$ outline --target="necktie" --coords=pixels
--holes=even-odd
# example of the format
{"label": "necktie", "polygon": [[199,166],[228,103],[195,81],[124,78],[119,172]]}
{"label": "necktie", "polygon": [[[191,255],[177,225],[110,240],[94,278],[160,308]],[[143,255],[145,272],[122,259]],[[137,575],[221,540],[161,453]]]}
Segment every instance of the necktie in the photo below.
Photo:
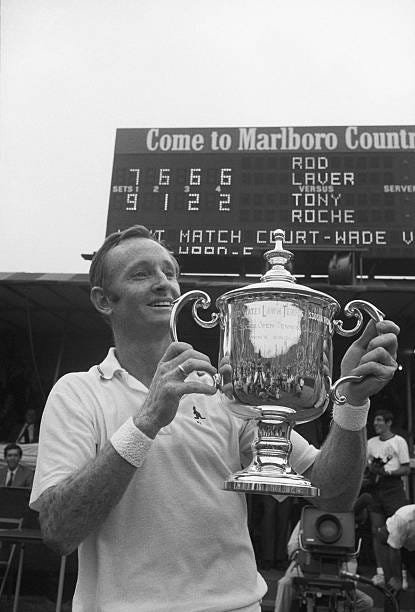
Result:
{"label": "necktie", "polygon": [[20,431],[16,441],[18,443],[25,443],[27,439],[27,429],[28,425],[26,422]]}
{"label": "necktie", "polygon": [[12,487],[14,474],[13,472],[10,472],[9,480],[8,481],[6,486],[10,487],[11,485]]}

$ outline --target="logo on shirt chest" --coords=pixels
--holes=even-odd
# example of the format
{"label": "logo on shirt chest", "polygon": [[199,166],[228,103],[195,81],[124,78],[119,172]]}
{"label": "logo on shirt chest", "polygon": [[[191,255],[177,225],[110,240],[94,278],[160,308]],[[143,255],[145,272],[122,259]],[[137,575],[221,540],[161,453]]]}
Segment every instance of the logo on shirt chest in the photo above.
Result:
{"label": "logo on shirt chest", "polygon": [[198,424],[203,424],[203,420],[206,420],[206,417],[202,415],[198,409],[194,406],[193,406],[192,410],[193,414],[193,418],[195,419]]}

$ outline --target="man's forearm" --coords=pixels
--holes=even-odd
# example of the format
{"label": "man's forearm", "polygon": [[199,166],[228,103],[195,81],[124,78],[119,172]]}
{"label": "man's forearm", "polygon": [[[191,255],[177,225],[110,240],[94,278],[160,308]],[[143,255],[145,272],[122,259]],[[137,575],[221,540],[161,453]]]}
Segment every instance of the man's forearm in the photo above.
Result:
{"label": "man's forearm", "polygon": [[393,577],[401,580],[402,572],[401,557],[401,553],[400,549],[395,549],[387,544],[388,566],[385,572],[386,578],[388,580]]}
{"label": "man's forearm", "polygon": [[351,511],[360,490],[364,468],[366,463],[366,428],[356,431],[351,431],[340,428],[336,423],[332,423],[331,429],[311,470],[310,477],[312,483],[320,488],[321,496],[312,501],[318,506],[332,512]]}
{"label": "man's forearm", "polygon": [[393,476],[402,476],[406,475],[410,473],[410,469],[409,465],[403,464],[405,465],[402,465],[398,468],[394,470],[387,472],[388,475]]}
{"label": "man's forearm", "polygon": [[57,485],[46,490],[40,498],[40,523],[45,543],[62,554],[68,554],[74,551],[83,540],[100,526],[119,501],[135,472],[136,468],[121,457],[115,450],[109,441],[95,460]]}

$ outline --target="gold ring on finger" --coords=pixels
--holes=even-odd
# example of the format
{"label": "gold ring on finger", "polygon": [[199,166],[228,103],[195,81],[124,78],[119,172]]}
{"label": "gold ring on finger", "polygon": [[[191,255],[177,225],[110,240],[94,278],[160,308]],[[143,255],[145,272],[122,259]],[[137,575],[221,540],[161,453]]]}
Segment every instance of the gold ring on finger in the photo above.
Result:
{"label": "gold ring on finger", "polygon": [[185,370],[181,364],[180,365],[179,363],[178,368],[185,378],[187,377],[187,374]]}

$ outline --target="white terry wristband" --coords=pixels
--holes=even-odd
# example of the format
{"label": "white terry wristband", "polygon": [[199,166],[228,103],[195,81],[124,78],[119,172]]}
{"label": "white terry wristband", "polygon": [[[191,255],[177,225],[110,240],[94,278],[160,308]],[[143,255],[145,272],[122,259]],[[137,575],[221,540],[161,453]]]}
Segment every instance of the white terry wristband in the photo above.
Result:
{"label": "white terry wristband", "polygon": [[110,439],[111,444],[120,456],[137,468],[141,466],[145,459],[152,444],[153,440],[147,436],[140,430],[135,425],[131,416],[112,436]]}
{"label": "white terry wristband", "polygon": [[358,431],[362,429],[366,426],[370,403],[369,399],[362,406],[353,406],[347,403],[342,405],[334,404],[332,417],[334,422],[343,429],[351,431]]}

